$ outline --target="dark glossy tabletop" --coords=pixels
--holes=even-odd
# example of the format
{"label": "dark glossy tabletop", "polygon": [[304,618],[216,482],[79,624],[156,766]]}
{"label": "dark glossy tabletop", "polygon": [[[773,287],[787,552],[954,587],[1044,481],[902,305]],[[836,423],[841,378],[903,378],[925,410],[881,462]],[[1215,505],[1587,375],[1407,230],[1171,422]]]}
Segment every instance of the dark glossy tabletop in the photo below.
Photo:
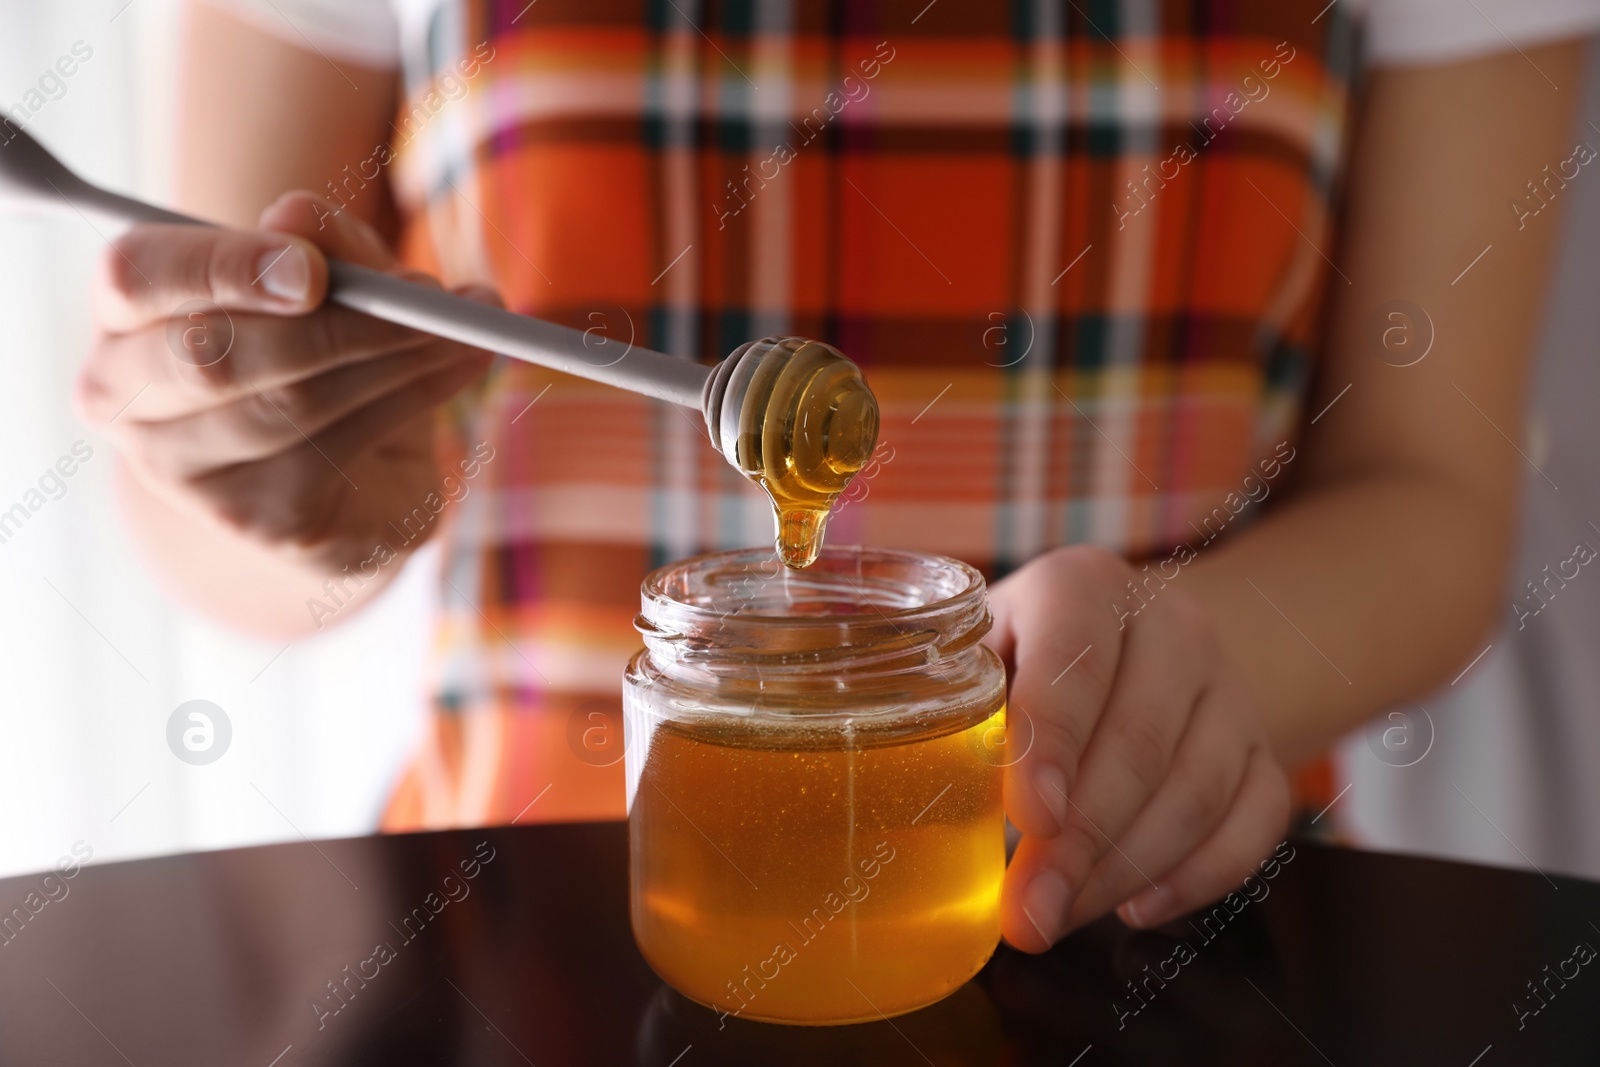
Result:
{"label": "dark glossy tabletop", "polygon": [[[1001,949],[979,978],[939,1005],[886,1023],[802,1030],[718,1018],[666,989],[636,953],[628,926],[626,827],[602,824],[511,828],[292,844],[88,867],[46,891],[39,876],[0,880],[0,909],[37,908],[9,928],[0,950],[0,1064],[10,1065],[521,1065],[1008,1064],[1449,1065],[1600,1064],[1600,963],[1580,962],[1579,944],[1600,945],[1600,887],[1577,880],[1294,844],[1294,856],[1228,922],[1134,935],[1112,919],[1074,936],[1042,958]],[[430,920],[403,924],[420,907]]]}

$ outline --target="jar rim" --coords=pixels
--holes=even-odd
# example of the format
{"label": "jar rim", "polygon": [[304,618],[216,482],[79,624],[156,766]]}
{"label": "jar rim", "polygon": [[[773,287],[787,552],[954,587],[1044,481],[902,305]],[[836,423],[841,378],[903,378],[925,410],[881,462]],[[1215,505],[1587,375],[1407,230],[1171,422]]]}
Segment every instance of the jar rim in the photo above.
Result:
{"label": "jar rim", "polygon": [[[817,669],[831,663],[835,668],[872,669],[931,662],[976,644],[991,627],[984,576],[970,564],[948,557],[878,547],[831,546],[810,567],[796,572],[783,566],[769,549],[745,549],[703,555],[658,568],[647,575],[641,587],[641,613],[635,621],[648,649],[684,667],[691,659],[713,670],[751,668]],[[782,603],[792,610],[775,610]]]}
{"label": "jar rim", "polygon": [[[815,574],[840,574],[829,566],[847,558],[855,561],[858,568],[865,561],[940,566],[966,579],[959,589],[924,603],[887,610],[878,604],[874,613],[881,618],[898,621],[947,610],[984,593],[987,584],[976,567],[952,557],[870,546],[851,545],[826,547],[813,566],[800,571],[784,567],[770,549],[755,548],[724,551],[692,557],[659,567],[647,574],[640,588],[643,605],[648,609],[653,602],[709,618],[721,619],[728,614],[679,599],[668,592],[667,583],[690,568],[730,567],[742,564],[771,565],[774,577],[783,576],[803,580]],[[753,622],[764,620],[787,625],[819,625],[836,626],[845,614],[766,614],[758,613],[739,613],[740,619]]]}

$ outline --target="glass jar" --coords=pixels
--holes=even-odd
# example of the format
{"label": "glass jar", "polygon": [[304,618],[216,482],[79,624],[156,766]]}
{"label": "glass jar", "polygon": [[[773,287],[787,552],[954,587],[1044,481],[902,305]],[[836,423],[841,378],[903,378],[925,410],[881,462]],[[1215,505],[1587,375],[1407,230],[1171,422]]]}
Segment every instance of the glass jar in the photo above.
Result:
{"label": "glass jar", "polygon": [[767,548],[710,555],[670,565],[646,577],[638,625],[647,646],[632,658],[624,682],[633,931],[642,953],[657,973],[680,992],[727,1015],[775,1022],[825,1024],[872,1020],[921,1008],[956,990],[980,969],[998,944],[1000,889],[1005,863],[1001,777],[1004,740],[1004,672],[996,654],[978,642],[991,626],[983,578],[974,568],[952,559],[870,548],[833,548],[803,572],[784,568]]}

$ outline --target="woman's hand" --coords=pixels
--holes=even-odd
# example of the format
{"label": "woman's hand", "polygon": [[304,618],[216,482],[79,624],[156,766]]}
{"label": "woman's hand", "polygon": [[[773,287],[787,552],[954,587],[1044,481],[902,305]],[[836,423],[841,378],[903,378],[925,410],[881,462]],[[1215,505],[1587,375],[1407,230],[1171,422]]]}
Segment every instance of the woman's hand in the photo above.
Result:
{"label": "woman's hand", "polygon": [[[333,575],[367,555],[440,484],[432,425],[433,410],[487,370],[489,354],[324,303],[328,255],[381,270],[398,271],[396,260],[371,227],[307,193],[290,193],[264,211],[258,233],[192,226],[138,226],[105,253],[93,292],[97,335],[79,378],[77,403],[84,420],[111,439],[134,482],[173,509],[210,520],[314,573]],[[228,313],[188,314],[203,301]]]}
{"label": "woman's hand", "polygon": [[1025,753],[1005,773],[1006,812],[1024,835],[1007,872],[1002,903],[1003,935],[1019,949],[1042,952],[1066,933],[1116,908],[1124,921],[1139,928],[1160,924],[1233,890],[1285,834],[1290,794],[1237,672],[1223,655],[1209,618],[1179,587],[1098,548],[1073,546],[1040,556],[994,587],[991,598],[997,624],[988,641],[1008,664],[1008,738]]}

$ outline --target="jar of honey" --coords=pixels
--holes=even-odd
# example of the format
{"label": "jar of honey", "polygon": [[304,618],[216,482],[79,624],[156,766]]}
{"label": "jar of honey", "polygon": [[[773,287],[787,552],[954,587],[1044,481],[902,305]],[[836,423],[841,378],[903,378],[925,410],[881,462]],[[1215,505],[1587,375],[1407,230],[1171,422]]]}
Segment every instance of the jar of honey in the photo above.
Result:
{"label": "jar of honey", "polygon": [[675,563],[646,577],[638,623],[646,645],[629,664],[624,685],[633,932],[645,958],[665,982],[728,1017],[798,1024],[835,1024],[879,1019],[921,1008],[956,990],[979,970],[998,944],[1000,892],[1005,863],[1001,780],[1004,748],[1004,671],[996,655],[978,642],[992,625],[982,576],[971,566],[946,558],[870,548],[832,548],[804,571],[783,567],[767,549],[722,553]]}

